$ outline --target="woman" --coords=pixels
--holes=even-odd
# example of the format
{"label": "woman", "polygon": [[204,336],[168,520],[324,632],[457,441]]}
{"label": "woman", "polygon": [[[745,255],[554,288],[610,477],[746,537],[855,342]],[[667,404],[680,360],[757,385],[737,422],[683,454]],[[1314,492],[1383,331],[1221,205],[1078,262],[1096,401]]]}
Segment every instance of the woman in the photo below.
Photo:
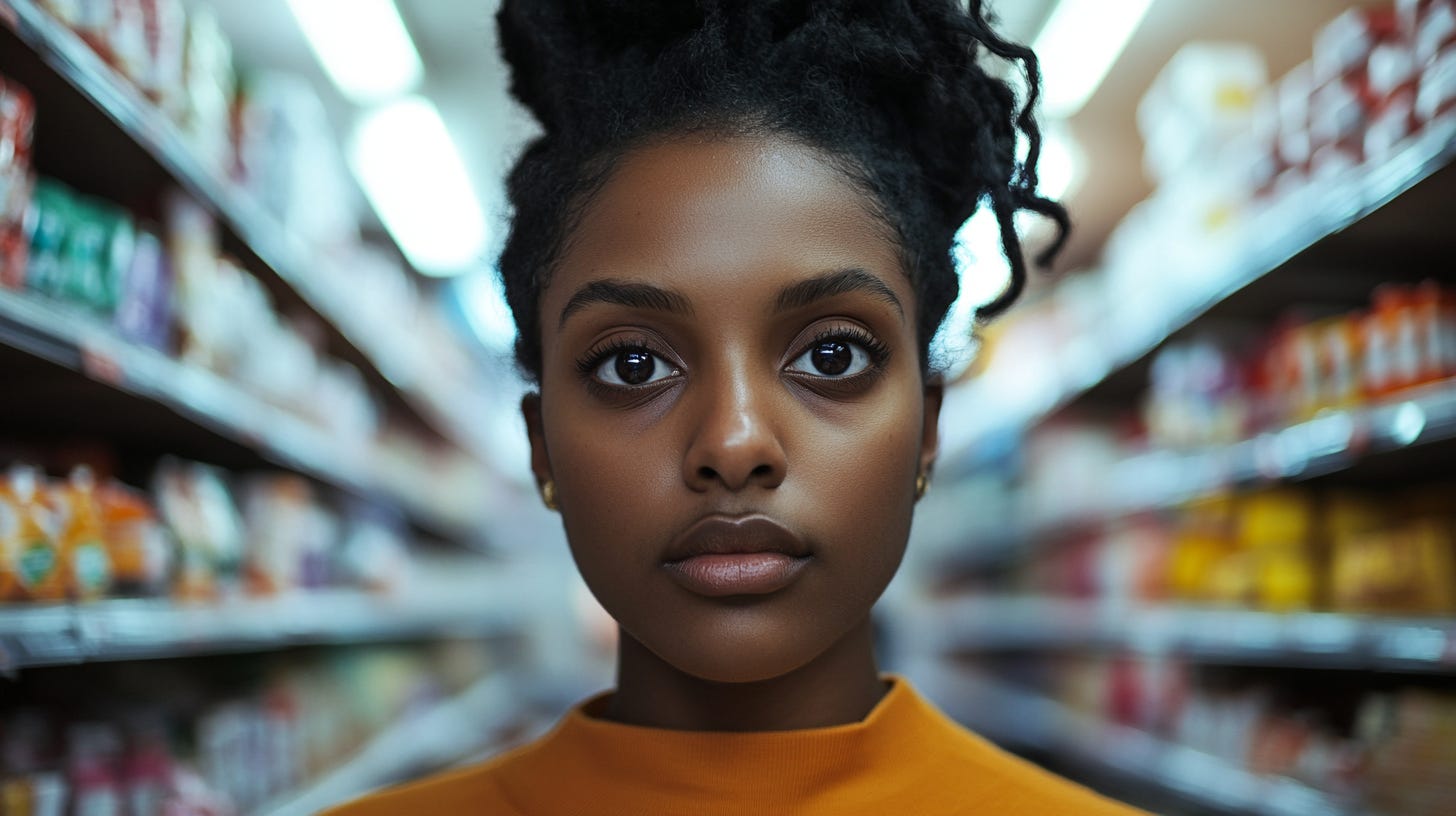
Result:
{"label": "woman", "polygon": [[[915,504],[932,477],[942,391],[930,354],[931,339],[958,291],[950,253],[953,234],[983,199],[995,210],[1014,271],[1013,286],[983,314],[1009,306],[1025,278],[1011,217],[1024,208],[1048,215],[1066,232],[1066,213],[1035,193],[1038,132],[1029,110],[977,63],[985,51],[1022,63],[1036,88],[1033,55],[994,36],[973,0],[823,0],[507,0],[499,15],[504,53],[514,69],[513,93],[540,119],[545,133],[526,150],[509,180],[516,219],[500,267],[519,331],[517,356],[540,390],[522,403],[543,500],[561,514],[573,555],[590,589],[621,626],[617,689],[574,709],[550,735],[490,763],[365,799],[339,813],[691,814],[1110,814],[1132,812],[1008,756],[947,720],[900,678],[880,676],[873,651],[870,610],[901,562]],[[1015,159],[1019,132],[1032,146],[1026,164]]]}

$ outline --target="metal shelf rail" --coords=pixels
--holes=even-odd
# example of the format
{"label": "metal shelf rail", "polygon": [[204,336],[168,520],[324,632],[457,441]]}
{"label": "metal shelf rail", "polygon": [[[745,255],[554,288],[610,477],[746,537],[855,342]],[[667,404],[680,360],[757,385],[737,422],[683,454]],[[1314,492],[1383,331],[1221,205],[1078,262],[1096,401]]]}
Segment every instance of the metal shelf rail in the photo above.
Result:
{"label": "metal shelf rail", "polygon": [[485,637],[520,632],[527,604],[508,575],[485,576],[480,571],[449,586],[386,595],[346,589],[298,591],[280,597],[186,604],[164,599],[99,601],[95,603],[0,606],[0,674],[49,665],[152,659],[279,649],[288,646],[399,641],[433,637],[462,636]]}
{"label": "metal shelf rail", "polygon": [[[272,405],[210,371],[182,363],[156,351],[125,342],[118,335],[89,316],[35,296],[0,290],[0,343],[67,368],[116,389],[164,405],[187,420],[256,451],[266,459],[357,495],[384,499],[403,510],[424,527],[454,540],[469,540],[482,520],[423,498],[431,492],[443,495],[446,491],[421,491],[419,495],[406,495],[388,486],[378,463],[368,448],[330,435],[325,429]],[[420,474],[420,483],[429,484],[428,474]]]}
{"label": "metal shelf rail", "polygon": [[1067,505],[1055,515],[1019,514],[1017,523],[972,534],[952,559],[960,565],[985,567],[1001,563],[1058,534],[1143,512],[1168,509],[1223,490],[1317,477],[1355,468],[1371,456],[1405,449],[1444,444],[1456,440],[1456,379],[1423,386],[1374,405],[1327,411],[1307,421],[1225,445],[1186,450],[1156,449],[1132,455],[1111,465],[1102,481],[1102,495]]}
{"label": "metal shelf rail", "polygon": [[993,651],[1070,651],[1103,650],[1154,656],[1176,655],[1192,661],[1437,674],[1456,674],[1456,618],[1406,618],[1324,613],[1273,613],[1236,609],[1082,601],[1033,596],[990,596],[938,602],[914,614],[914,623],[905,627],[912,649],[921,654],[971,653]]}

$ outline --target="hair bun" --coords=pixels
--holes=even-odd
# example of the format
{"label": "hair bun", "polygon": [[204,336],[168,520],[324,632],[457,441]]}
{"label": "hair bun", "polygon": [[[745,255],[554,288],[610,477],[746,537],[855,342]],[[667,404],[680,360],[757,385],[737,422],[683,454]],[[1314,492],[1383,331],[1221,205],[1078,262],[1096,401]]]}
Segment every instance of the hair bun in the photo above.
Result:
{"label": "hair bun", "polygon": [[704,27],[708,12],[698,0],[531,0],[527,2],[504,2],[498,16],[502,54],[512,70],[511,92],[551,132],[565,125],[577,107],[601,101],[587,89],[600,85],[604,74],[633,73],[676,44],[682,43]]}

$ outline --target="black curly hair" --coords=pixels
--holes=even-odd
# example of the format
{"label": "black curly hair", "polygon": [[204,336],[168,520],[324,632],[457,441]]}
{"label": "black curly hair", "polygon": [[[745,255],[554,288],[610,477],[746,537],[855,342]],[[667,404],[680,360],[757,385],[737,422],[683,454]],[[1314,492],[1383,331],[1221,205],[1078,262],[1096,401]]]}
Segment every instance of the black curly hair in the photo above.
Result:
{"label": "black curly hair", "polygon": [[[1070,227],[1065,209],[1036,193],[1040,133],[1033,114],[1040,78],[1033,51],[1000,38],[987,23],[981,0],[904,0],[505,0],[498,14],[502,50],[513,71],[512,92],[539,120],[545,132],[524,150],[508,180],[508,192],[516,214],[499,264],[505,292],[518,328],[516,361],[533,380],[541,375],[540,294],[579,216],[624,154],[651,141],[685,134],[781,136],[818,149],[862,189],[899,244],[905,269],[918,295],[917,328],[923,370],[930,372],[929,343],[959,292],[951,251],[955,233],[984,200],[994,210],[1013,277],[1007,290],[977,313],[983,320],[1006,310],[1025,287],[1026,272],[1013,218],[1021,209],[1040,213],[1057,223],[1057,239],[1037,260],[1045,266],[1060,249]],[[981,66],[985,54],[1020,63],[1027,77],[1027,99],[1019,107],[1012,89]],[[1023,162],[1017,159],[1018,132],[1025,135],[1030,151]]]}

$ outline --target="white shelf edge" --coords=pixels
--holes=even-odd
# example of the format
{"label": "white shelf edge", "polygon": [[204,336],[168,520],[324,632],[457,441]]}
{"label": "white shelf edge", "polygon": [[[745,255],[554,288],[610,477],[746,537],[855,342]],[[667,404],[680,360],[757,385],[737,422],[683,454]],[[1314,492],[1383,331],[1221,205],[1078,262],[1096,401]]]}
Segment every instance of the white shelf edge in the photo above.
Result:
{"label": "white shelf edge", "polygon": [[[1310,419],[1228,444],[1188,450],[1159,449],[1133,454],[1112,464],[1106,480],[1116,495],[1094,508],[1075,508],[1055,517],[1032,517],[1008,530],[999,528],[992,536],[978,535],[966,540],[970,551],[959,553],[966,562],[999,562],[1019,551],[1011,542],[1035,542],[1069,530],[1106,522],[1142,512],[1170,509],[1217,491],[1331,474],[1355,467],[1367,456],[1456,440],[1456,378],[1420,386],[1368,406],[1327,411]],[[1129,489],[1115,487],[1120,483],[1137,486]]]}
{"label": "white shelf edge", "polygon": [[1177,656],[1194,662],[1236,660],[1327,668],[1363,669],[1456,674],[1456,618],[1414,618],[1320,612],[1282,613],[1165,604],[1121,604],[1031,596],[993,596],[939,602],[912,613],[915,631],[927,633],[914,638],[917,650],[932,654],[1002,650],[1123,650],[1150,656]]}
{"label": "white shelf edge", "polygon": [[382,478],[372,471],[368,449],[334,439],[302,418],[274,406],[212,372],[175,360],[160,352],[128,343],[80,310],[71,310],[35,295],[0,289],[0,323],[8,322],[29,332],[34,344],[21,350],[73,369],[91,379],[170,408],[193,422],[254,450],[278,464],[362,496],[385,498],[425,525],[464,539],[473,534],[483,519],[464,519],[388,488]]}
{"label": "white shelf edge", "polygon": [[486,636],[518,631],[523,624],[522,604],[504,577],[472,592],[427,592],[419,589],[396,596],[345,589],[300,591],[272,598],[187,604],[166,600],[105,600],[92,603],[0,606],[0,671],[11,672],[35,667],[81,663],[173,658],[255,650],[264,651],[298,645],[360,643],[465,635]]}

